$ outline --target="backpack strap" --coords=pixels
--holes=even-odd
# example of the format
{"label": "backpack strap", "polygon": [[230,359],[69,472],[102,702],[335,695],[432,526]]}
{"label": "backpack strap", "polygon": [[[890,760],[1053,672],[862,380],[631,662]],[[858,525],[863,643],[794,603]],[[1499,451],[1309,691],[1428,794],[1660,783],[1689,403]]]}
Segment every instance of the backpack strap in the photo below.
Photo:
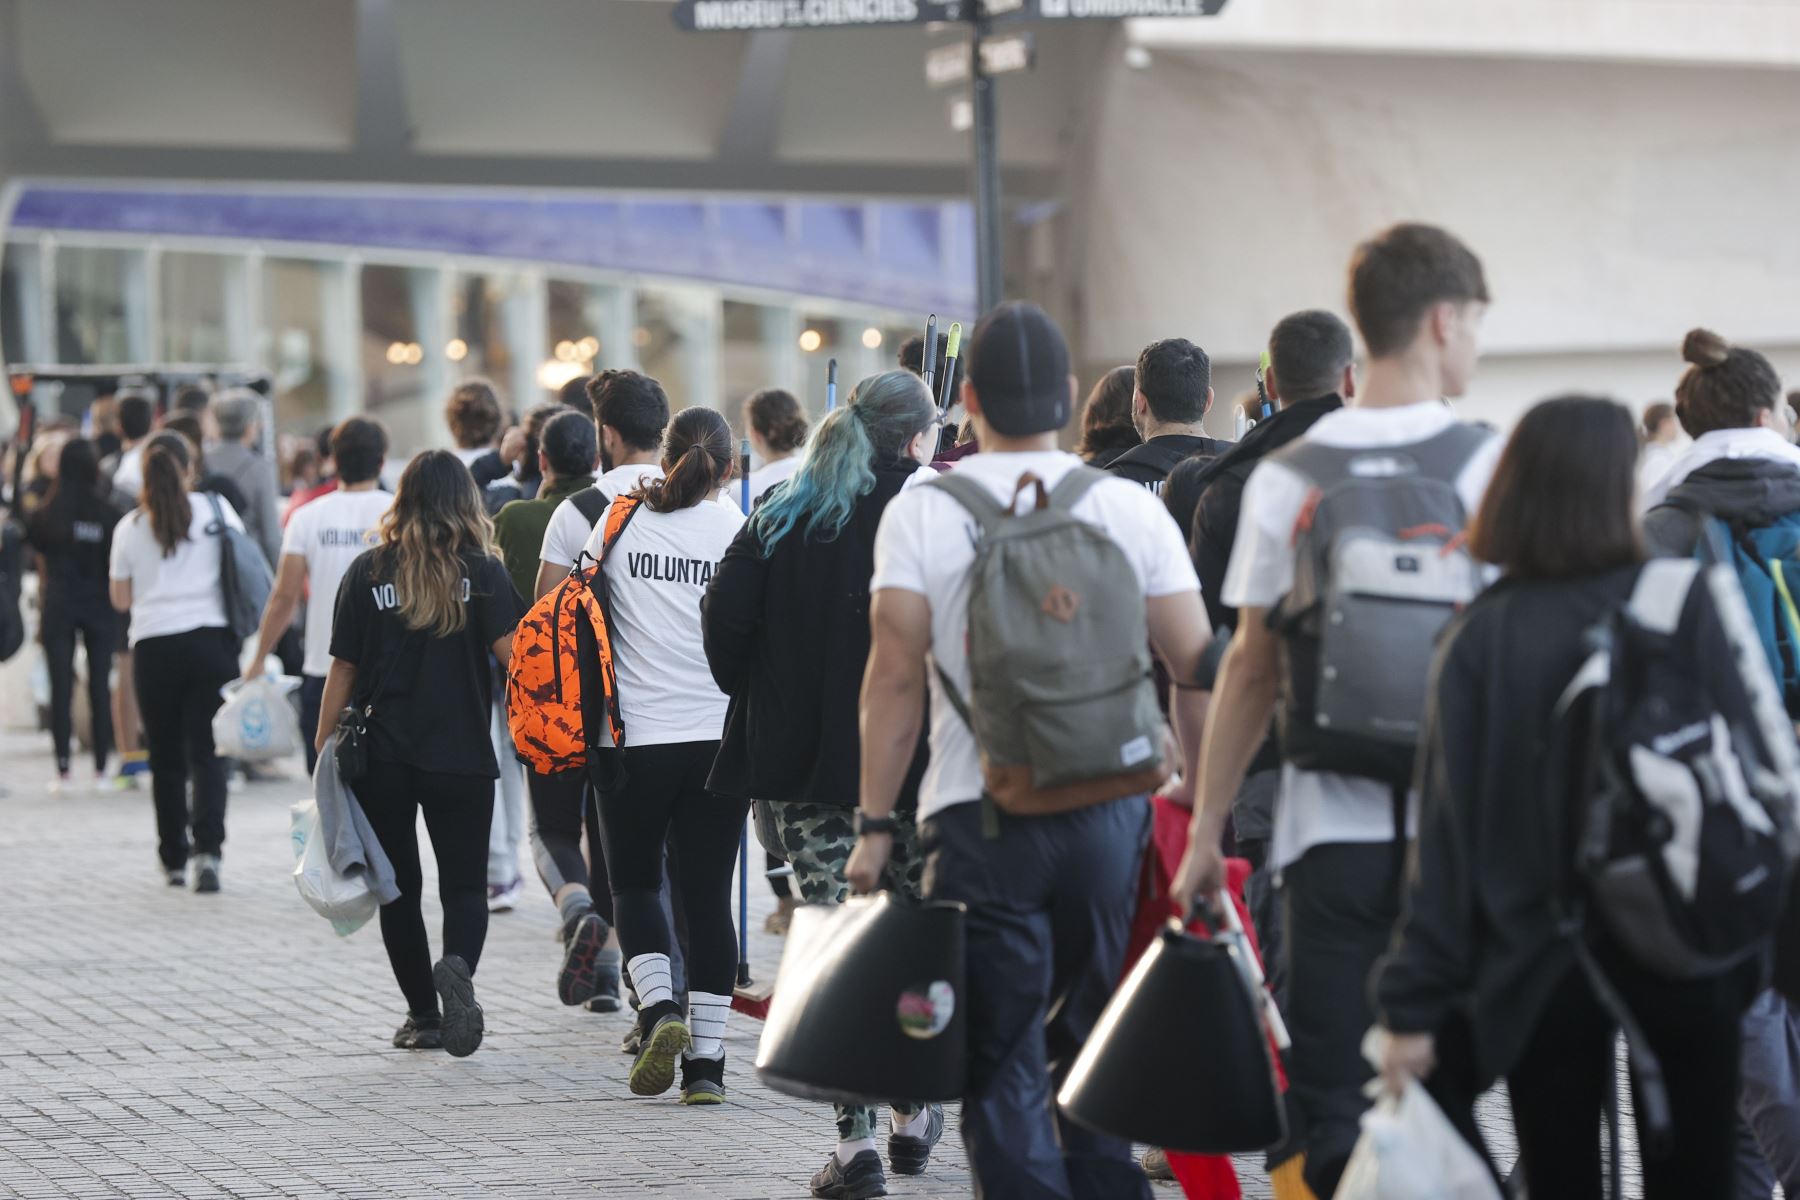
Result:
{"label": "backpack strap", "polygon": [[984,534],[991,531],[1010,511],[982,484],[970,477],[947,472],[921,486],[940,489],[947,493],[975,518]]}
{"label": "backpack strap", "polygon": [[1695,559],[1650,559],[1641,568],[1625,610],[1634,622],[1645,629],[1667,636],[1676,633],[1690,591],[1701,569],[1701,564]]}
{"label": "backpack strap", "polygon": [[573,494],[569,499],[591,528],[598,522],[601,516],[612,502],[611,498],[596,485]]}
{"label": "backpack strap", "polygon": [[1079,465],[1069,471],[1049,493],[1048,507],[1067,514],[1097,484],[1108,478],[1108,473],[1085,465]]}

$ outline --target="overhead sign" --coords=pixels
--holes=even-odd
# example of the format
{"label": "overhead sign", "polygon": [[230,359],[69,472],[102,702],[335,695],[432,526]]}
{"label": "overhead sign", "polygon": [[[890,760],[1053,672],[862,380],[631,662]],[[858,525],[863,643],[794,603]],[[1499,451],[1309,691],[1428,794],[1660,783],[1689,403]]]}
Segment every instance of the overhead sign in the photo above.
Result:
{"label": "overhead sign", "polygon": [[910,25],[963,20],[962,0],[679,0],[674,9],[674,22],[683,30],[729,32]]}
{"label": "overhead sign", "polygon": [[[1035,37],[1030,31],[986,38],[980,43],[983,69],[987,75],[994,76],[1030,69],[1035,64]],[[972,66],[968,44],[959,42],[934,47],[927,51],[924,62],[926,80],[931,87],[959,86],[969,81]]]}
{"label": "overhead sign", "polygon": [[1225,6],[1226,0],[1027,0],[1027,16],[1047,20],[1072,20],[1174,17],[1209,17],[1217,14]]}

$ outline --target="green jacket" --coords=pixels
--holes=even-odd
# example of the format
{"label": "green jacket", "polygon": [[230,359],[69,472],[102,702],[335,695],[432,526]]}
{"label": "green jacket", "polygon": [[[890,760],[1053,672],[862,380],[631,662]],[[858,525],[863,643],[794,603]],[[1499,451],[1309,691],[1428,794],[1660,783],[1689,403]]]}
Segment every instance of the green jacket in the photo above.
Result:
{"label": "green jacket", "polygon": [[534,599],[543,541],[548,524],[555,510],[562,501],[592,485],[592,476],[580,476],[541,488],[536,499],[512,501],[503,506],[494,518],[495,535],[505,566],[520,594],[529,605]]}

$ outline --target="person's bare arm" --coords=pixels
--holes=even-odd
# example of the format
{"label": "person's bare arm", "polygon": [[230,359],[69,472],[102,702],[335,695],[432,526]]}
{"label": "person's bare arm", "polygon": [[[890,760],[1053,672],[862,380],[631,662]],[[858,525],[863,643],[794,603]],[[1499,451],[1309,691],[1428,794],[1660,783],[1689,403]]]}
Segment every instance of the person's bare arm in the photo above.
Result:
{"label": "person's bare arm", "polygon": [[112,606],[117,612],[124,613],[129,612],[132,602],[133,593],[131,580],[109,579],[109,598]]}
{"label": "person's bare arm", "polygon": [[262,676],[265,661],[291,623],[303,595],[308,572],[305,558],[296,554],[282,555],[277,576],[260,624],[255,654],[245,668],[243,677],[247,680]]}
{"label": "person's bare arm", "polygon": [[510,661],[513,633],[510,632],[491,644],[490,649],[502,669],[506,668]]}
{"label": "person's bare arm", "polygon": [[568,576],[569,568],[541,560],[533,597],[534,602],[553,589],[559,581]]}
{"label": "person's bare arm", "polygon": [[1267,609],[1247,607],[1241,610],[1236,634],[1223,659],[1201,746],[1202,767],[1187,852],[1171,888],[1172,900],[1187,909],[1198,895],[1215,893],[1223,885],[1223,862],[1220,846],[1224,825],[1250,764],[1265,738],[1278,700],[1279,660],[1276,636],[1267,626]]}
{"label": "person's bare arm", "polygon": [[[1210,635],[1207,617],[1197,590],[1148,599],[1146,613],[1151,639],[1171,678],[1179,684],[1191,683],[1198,677]],[[1207,693],[1179,685],[1172,690],[1170,714],[1181,756],[1182,791],[1191,794],[1198,778],[1200,753],[1207,712]]]}
{"label": "person's bare arm", "polygon": [[[890,816],[916,749],[922,718],[926,685],[926,658],[929,651],[931,611],[927,598],[915,592],[889,588],[874,593],[871,613],[872,643],[862,688],[859,715],[862,753],[859,806],[869,818]],[[853,891],[861,893],[876,889],[891,852],[892,835],[874,834],[859,837],[845,873]]]}
{"label": "person's bare arm", "polygon": [[318,723],[315,733],[315,751],[322,753],[328,738],[335,729],[340,714],[350,701],[357,673],[356,664],[334,657],[329,667],[320,703]]}

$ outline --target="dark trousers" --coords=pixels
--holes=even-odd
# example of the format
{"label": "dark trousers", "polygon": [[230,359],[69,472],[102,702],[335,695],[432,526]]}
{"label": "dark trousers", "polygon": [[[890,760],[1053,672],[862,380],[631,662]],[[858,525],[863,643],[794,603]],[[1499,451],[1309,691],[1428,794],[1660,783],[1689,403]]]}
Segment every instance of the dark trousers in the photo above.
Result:
{"label": "dark trousers", "polygon": [[[574,770],[550,775],[528,770],[526,778],[531,810],[530,841],[534,862],[543,883],[553,898],[563,887],[574,884],[588,888],[596,912],[610,924],[614,915],[609,881],[601,848],[598,811],[584,771]],[[583,851],[583,832],[587,837],[588,852]]]}
{"label": "dark trousers", "polygon": [[966,935],[970,1060],[960,1126],[979,1197],[989,1200],[1103,1200],[1151,1195],[1126,1141],[1093,1133],[1062,1119],[1054,1104],[1055,1091],[1119,982],[1151,812],[1141,796],[1071,812],[1031,819],[999,815],[999,837],[984,837],[980,803],[958,804],[923,821],[919,835],[926,860],[923,888],[926,899],[967,904]]}
{"label": "dark trousers", "polygon": [[677,932],[664,898],[665,845],[671,844],[680,871],[672,889],[680,896],[688,927],[686,984],[696,991],[730,996],[736,981],[737,943],[731,904],[732,874],[749,801],[721,797],[704,786],[719,744],[715,741],[629,747],[621,752],[624,777],[599,790],[601,832],[621,946],[627,959],[650,952],[674,956]]}
{"label": "dark trousers", "polygon": [[317,755],[314,745],[326,679],[321,676],[303,675],[299,691],[300,705],[300,724],[307,774],[311,776],[316,765]]}
{"label": "dark trousers", "polygon": [[[142,730],[150,762],[161,862],[174,871],[185,865],[190,852],[189,829],[191,823],[193,853],[219,855],[225,837],[226,769],[214,748],[210,721],[222,703],[221,688],[238,674],[235,639],[223,628],[203,628],[172,635],[141,639],[133,648],[133,673]],[[193,804],[190,816],[188,795],[190,777],[193,783]]]}
{"label": "dark trousers", "polygon": [[97,771],[103,771],[112,748],[112,735],[110,679],[113,656],[119,645],[120,617],[105,600],[74,601],[53,596],[43,607],[42,638],[50,684],[50,725],[58,771],[68,771],[72,756],[74,679],[74,660],[78,636],[85,646],[93,757]]}
{"label": "dark trousers", "polygon": [[[1656,1153],[1640,1120],[1644,1200],[1731,1196],[1735,1165],[1741,1016],[1751,988],[1741,976],[1699,981],[1667,981],[1618,958],[1603,959],[1606,970],[1660,1060],[1665,1075],[1674,1133],[1664,1153]],[[1545,1015],[1507,1081],[1520,1152],[1519,1168],[1532,1200],[1599,1200],[1602,1195],[1601,1130],[1608,1088],[1614,1086],[1616,1025],[1601,1009],[1580,970],[1573,967],[1545,1006]]]}
{"label": "dark trousers", "polygon": [[488,928],[487,887],[487,848],[492,819],[494,780],[488,777],[434,773],[391,762],[372,760],[363,779],[352,788],[394,870],[401,897],[380,909],[380,929],[394,975],[411,1013],[420,1017],[438,1013],[438,1000],[432,978],[432,958],[420,905],[423,883],[417,836],[418,816],[422,810],[438,869],[443,953],[463,958],[473,973],[479,962]]}
{"label": "dark trousers", "polygon": [[1360,1132],[1359,1119],[1371,1103],[1362,1090],[1373,1072],[1361,1053],[1362,1039],[1374,1020],[1367,984],[1376,960],[1388,950],[1399,913],[1399,870],[1404,850],[1392,842],[1314,846],[1282,871],[1287,963],[1285,1016],[1292,1039],[1289,1100],[1305,1127],[1306,1181],[1316,1196],[1332,1196]]}

